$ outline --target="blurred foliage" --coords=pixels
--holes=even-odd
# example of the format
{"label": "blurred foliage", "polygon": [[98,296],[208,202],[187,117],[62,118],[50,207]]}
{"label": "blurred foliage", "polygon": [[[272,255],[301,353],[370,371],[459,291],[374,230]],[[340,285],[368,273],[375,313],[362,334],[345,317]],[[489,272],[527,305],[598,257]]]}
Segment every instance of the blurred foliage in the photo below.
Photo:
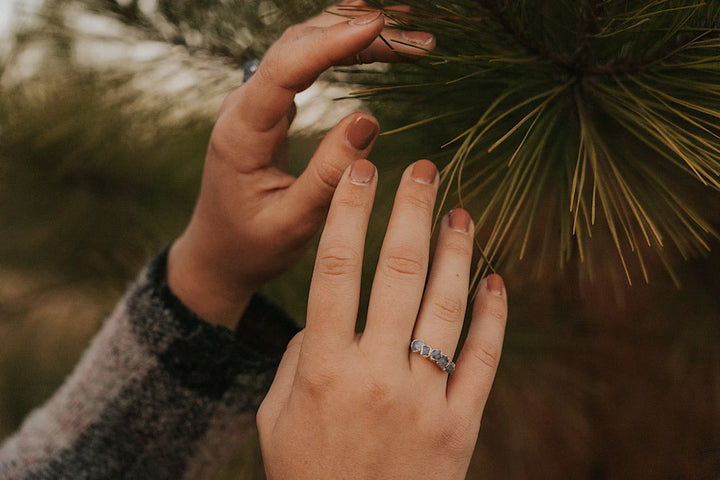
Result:
{"label": "blurred foliage", "polygon": [[[142,118],[143,112],[124,110],[133,99],[124,94],[108,99],[107,91],[118,87],[113,83],[89,73],[67,77],[42,79],[42,90],[34,82],[16,87],[7,92],[0,104],[0,120],[3,126],[2,151],[2,187],[5,200],[0,207],[0,221],[5,227],[0,252],[6,265],[17,268],[29,268],[39,265],[82,278],[106,272],[107,278],[129,277],[142,265],[137,260],[147,256],[181,227],[191,211],[206,142],[211,126],[211,121],[197,119],[149,133],[143,129],[152,119]],[[182,157],[195,161],[179,161]]]}
{"label": "blurred foliage", "polygon": [[142,31],[148,36],[186,47],[191,51],[204,50],[216,56],[224,57],[240,66],[247,60],[260,57],[287,26],[305,20],[315,12],[319,12],[325,3],[319,0],[296,0],[282,4],[267,0],[172,0],[160,0],[154,4],[132,0],[128,1],[108,0],[83,0],[90,9],[106,15],[113,15],[121,21]]}
{"label": "blurred foliage", "polygon": [[[285,26],[318,10],[318,2],[220,1],[158,2],[156,10],[139,1],[49,1],[33,22],[24,23],[12,52],[0,70],[0,437],[11,434],[28,410],[40,404],[59,385],[123,290],[148,258],[177,235],[190,216],[215,108],[238,80],[236,65],[260,55]],[[657,275],[662,263],[647,261],[650,283],[630,286],[611,275],[595,275],[592,283],[586,282],[588,268],[613,270],[617,258],[613,241],[594,229],[590,247],[595,263],[566,262],[554,255],[543,264],[546,272],[563,263],[563,270],[535,279],[536,259],[542,248],[529,249],[525,261],[500,263],[511,298],[511,317],[501,367],[488,406],[469,478],[500,479],[716,478],[720,467],[720,276],[720,254],[716,248],[700,259],[673,263],[680,290],[669,277]],[[371,159],[377,164],[381,181],[369,232],[363,294],[365,303],[400,171],[414,159],[425,155],[451,166],[452,153],[432,154],[466,119],[449,117],[427,125],[432,130],[410,129],[380,138]],[[302,323],[313,259],[311,250],[292,271],[264,289]],[[398,128],[436,108],[421,92],[412,92],[413,107],[381,97],[368,101],[385,130]],[[256,439],[250,438],[235,460],[218,474],[218,478],[260,479],[264,477]],[[694,201],[712,228],[720,227],[720,198],[677,178],[677,188],[697,195]],[[436,75],[436,67],[423,63],[386,72],[340,75],[351,80],[406,81],[409,75]],[[320,133],[291,138],[291,171],[300,172],[320,137]],[[163,46],[155,56],[114,56],[115,44],[124,53]],[[488,200],[481,194],[470,207],[477,216]],[[543,214],[547,218],[560,207],[548,197]],[[533,229],[530,240],[542,239],[554,228]],[[192,80],[176,86],[177,79],[190,72]],[[578,133],[567,120],[567,135]],[[97,17],[110,21],[92,26]],[[448,106],[449,96],[436,96]]]}

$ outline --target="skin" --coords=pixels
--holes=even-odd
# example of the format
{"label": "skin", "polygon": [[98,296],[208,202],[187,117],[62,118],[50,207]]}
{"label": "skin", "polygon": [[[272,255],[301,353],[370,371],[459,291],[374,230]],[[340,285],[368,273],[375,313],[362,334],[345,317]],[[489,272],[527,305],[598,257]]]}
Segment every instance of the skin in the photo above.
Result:
{"label": "skin", "polygon": [[[263,283],[285,271],[297,261],[321,226],[336,186],[344,170],[355,160],[368,157],[379,128],[377,121],[368,114],[358,113],[348,116],[327,133],[302,174],[297,179],[284,171],[286,160],[283,155],[288,129],[295,113],[294,96],[311,85],[321,73],[334,65],[350,65],[359,57],[365,62],[379,61],[395,62],[409,59],[390,50],[379,37],[381,33],[388,40],[415,41],[426,50],[435,47],[432,35],[421,32],[402,33],[385,27],[383,16],[375,11],[352,22],[327,12],[289,29],[269,50],[252,78],[228,96],[222,106],[209,143],[199,197],[189,225],[171,247],[168,263],[169,286],[184,303],[207,321],[234,328],[252,296]],[[397,43],[397,51],[417,54],[426,51]],[[363,2],[348,2],[342,6],[363,6]],[[358,148],[357,138],[367,139]]]}
{"label": "skin", "polygon": [[[408,348],[412,339],[420,338],[454,358],[465,314],[472,252],[473,225],[466,211],[457,208],[443,219],[432,269],[428,273],[431,220],[439,181],[436,167],[424,159],[408,167],[401,180],[372,288],[365,332],[355,334],[364,242],[378,178],[376,169],[367,159],[380,127],[372,116],[360,112],[346,117],[326,135],[298,179],[284,172],[286,134],[295,113],[293,98],[330,66],[379,61],[405,61],[409,58],[390,50],[380,38],[402,41],[397,50],[417,55],[434,48],[432,34],[388,29],[379,13],[360,14],[354,22],[326,13],[290,28],[267,53],[254,76],[225,100],[210,140],[198,202],[188,227],[172,246],[168,261],[168,282],[178,298],[208,322],[234,328],[252,296],[263,283],[290,268],[325,221],[311,286],[306,327],[289,344],[275,379],[257,417],[264,462],[269,479],[416,478],[420,475],[443,479],[464,478],[478,434],[482,414],[499,361],[507,313],[506,292],[501,277],[492,275],[481,282],[472,311],[472,322],[464,348],[457,358],[457,370],[452,376]],[[364,7],[364,2],[354,1],[342,5]]]}
{"label": "skin", "polygon": [[409,351],[411,339],[421,339],[453,357],[461,331],[466,307],[473,241],[473,227],[468,213],[458,208],[443,218],[432,268],[428,276],[432,213],[438,186],[437,171],[432,163],[422,160],[409,167],[401,180],[373,282],[366,326],[361,336],[355,333],[365,236],[377,181],[376,173],[366,182],[353,181],[354,170],[373,168],[367,160],[359,160],[345,172],[335,193],[319,246],[309,300],[306,328],[294,338],[285,354],[273,384],[256,417],[268,479],[328,479],[413,478],[464,479],[476,443],[482,414],[500,358],[507,314],[506,292],[501,277],[492,275],[482,281],[472,311],[472,321],[465,345],[457,360],[457,370],[450,376],[429,360]]}

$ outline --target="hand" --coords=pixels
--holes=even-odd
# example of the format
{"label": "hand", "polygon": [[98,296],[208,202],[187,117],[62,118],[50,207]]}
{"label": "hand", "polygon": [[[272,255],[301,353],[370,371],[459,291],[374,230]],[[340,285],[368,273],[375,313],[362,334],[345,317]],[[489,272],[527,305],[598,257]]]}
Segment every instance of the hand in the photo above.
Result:
{"label": "hand", "polygon": [[481,281],[474,304],[471,326],[455,372],[449,376],[431,360],[409,350],[412,339],[421,339],[453,358],[462,327],[466,307],[474,230],[468,213],[458,208],[443,219],[432,269],[425,287],[433,207],[438,186],[437,171],[432,163],[421,160],[406,170],[401,180],[373,282],[365,331],[359,336],[355,333],[365,235],[376,186],[376,172],[370,161],[358,160],[344,173],[335,193],[319,246],[309,299],[306,328],[292,340],[283,358],[273,384],[257,415],[260,442],[268,479],[415,479],[420,477],[438,479],[463,479],[466,473],[480,427],[481,417],[500,357],[507,312],[505,289],[501,278],[494,274]]}
{"label": "hand", "polygon": [[[388,41],[403,40],[395,45],[398,52],[421,54],[435,45],[431,34],[385,28],[383,15],[375,11],[350,21],[326,12],[302,24],[290,28],[268,51],[254,76],[225,100],[210,140],[199,198],[190,224],[171,249],[168,262],[168,280],[171,288],[185,304],[206,320],[233,328],[253,294],[262,283],[281,273],[298,260],[310,240],[320,227],[336,185],[344,169],[354,160],[368,156],[379,129],[377,121],[368,114],[353,114],[343,120],[327,134],[301,176],[295,178],[284,172],[286,161],[284,154],[287,131],[295,112],[293,96],[311,85],[322,72],[334,65],[348,65],[360,60],[364,63],[400,61],[408,59],[391,50],[379,37],[380,33]],[[345,2],[344,7],[364,7],[364,2]],[[412,49],[407,42],[416,44],[423,49]]]}

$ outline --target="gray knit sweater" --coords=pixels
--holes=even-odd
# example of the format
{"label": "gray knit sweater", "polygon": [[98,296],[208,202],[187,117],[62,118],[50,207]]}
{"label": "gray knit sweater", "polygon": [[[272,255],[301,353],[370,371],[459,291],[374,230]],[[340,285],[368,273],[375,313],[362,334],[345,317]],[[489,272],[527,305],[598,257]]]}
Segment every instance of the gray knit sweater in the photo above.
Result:
{"label": "gray knit sweater", "polygon": [[254,426],[254,415],[272,380],[280,354],[297,329],[285,314],[260,297],[255,296],[240,322],[236,334],[227,329],[206,323],[191,312],[172,293],[166,283],[167,248],[149,264],[96,336],[74,371],[51,399],[27,418],[19,431],[0,446],[0,480],[39,479],[204,479],[210,477],[239,446]]}

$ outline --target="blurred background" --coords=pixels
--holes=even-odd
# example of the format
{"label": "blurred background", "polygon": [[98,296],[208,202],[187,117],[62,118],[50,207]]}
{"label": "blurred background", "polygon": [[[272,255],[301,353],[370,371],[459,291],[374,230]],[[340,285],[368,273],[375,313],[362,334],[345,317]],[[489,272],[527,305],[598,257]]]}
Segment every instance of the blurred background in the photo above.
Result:
{"label": "blurred background", "polygon": [[[0,1],[0,439],[12,434],[28,412],[48,398],[70,371],[96,330],[145,262],[180,232],[191,212],[198,187],[204,154],[215,113],[224,96],[241,83],[243,62],[258,57],[287,26],[321,10],[323,1],[307,1],[73,0]],[[720,246],[716,241],[707,257],[674,262],[679,288],[660,265],[648,265],[651,280],[630,285],[611,276],[586,279],[577,263],[540,278],[528,275],[522,262],[503,271],[510,295],[510,321],[502,360],[468,477],[487,479],[720,479]],[[348,112],[369,108],[386,130],[402,125],[403,112],[377,103],[370,106],[353,100],[333,101],[353,88],[340,82],[336,71],[298,98],[300,112],[291,135],[291,171],[300,172],[325,130]],[[366,279],[370,279],[399,176],[404,166],[427,154],[425,140],[410,131],[380,138],[371,159],[379,168],[381,183],[370,230]],[[266,293],[286,308],[302,325],[313,256],[311,250],[291,272],[266,287]],[[217,479],[264,479],[256,439],[251,439]],[[720,197],[709,193],[702,201],[711,223],[720,229]],[[615,263],[614,250],[597,253]]]}

